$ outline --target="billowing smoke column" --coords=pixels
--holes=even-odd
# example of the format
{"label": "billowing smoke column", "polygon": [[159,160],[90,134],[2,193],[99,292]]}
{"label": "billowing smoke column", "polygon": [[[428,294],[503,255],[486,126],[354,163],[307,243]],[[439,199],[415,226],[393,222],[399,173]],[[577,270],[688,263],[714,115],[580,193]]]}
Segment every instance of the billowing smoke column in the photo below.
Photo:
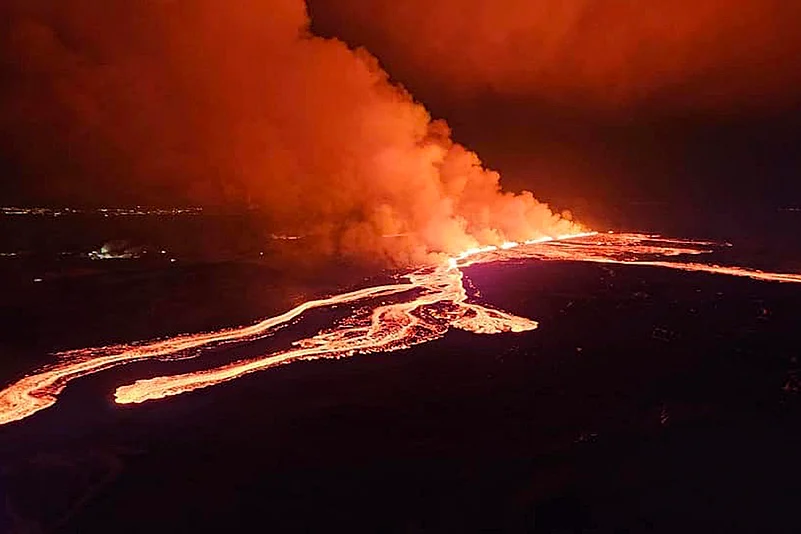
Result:
{"label": "billowing smoke column", "polygon": [[403,88],[391,83],[376,59],[364,50],[352,50],[339,40],[314,37],[308,30],[309,21],[303,0],[246,0],[235,2],[212,0],[153,0],[145,2],[96,2],[92,0],[9,0],[0,11],[7,11],[10,26],[2,52],[10,82],[2,91],[0,141],[26,172],[52,176],[49,187],[75,197],[90,198],[132,190],[195,202],[255,205],[264,208],[278,228],[314,236],[330,252],[383,258],[398,264],[426,261],[432,253],[454,253],[472,247],[579,231],[568,215],[555,215],[529,193],[515,195],[501,191],[498,174],[484,169],[477,155],[452,141],[446,123],[434,120]]}

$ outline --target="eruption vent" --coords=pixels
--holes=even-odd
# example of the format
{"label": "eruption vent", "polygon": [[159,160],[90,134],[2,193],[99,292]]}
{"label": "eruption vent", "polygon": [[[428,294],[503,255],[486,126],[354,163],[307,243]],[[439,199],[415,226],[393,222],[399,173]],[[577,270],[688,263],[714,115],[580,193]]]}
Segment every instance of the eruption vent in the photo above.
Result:
{"label": "eruption vent", "polygon": [[12,69],[11,83],[0,93],[0,139],[27,170],[53,176],[53,194],[95,200],[96,195],[174,198],[207,204],[234,203],[263,207],[281,231],[318,236],[325,252],[367,256],[402,264],[427,261],[432,253],[455,253],[468,248],[580,231],[567,215],[557,215],[527,192],[517,195],[502,192],[498,174],[485,169],[475,154],[451,140],[449,126],[433,118],[403,88],[390,82],[376,59],[363,49],[351,50],[341,41],[312,36],[304,3],[300,0],[221,2],[217,0],[180,0],[124,3],[83,1],[9,0],[3,7],[11,26],[1,57]]}

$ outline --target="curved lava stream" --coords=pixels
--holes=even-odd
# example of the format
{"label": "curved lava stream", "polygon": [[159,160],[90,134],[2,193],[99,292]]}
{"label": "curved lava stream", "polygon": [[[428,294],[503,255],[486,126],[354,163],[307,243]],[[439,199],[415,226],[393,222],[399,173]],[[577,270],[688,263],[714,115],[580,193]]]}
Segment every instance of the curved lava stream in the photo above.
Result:
{"label": "curved lava stream", "polygon": [[463,284],[462,268],[474,263],[515,260],[558,260],[639,265],[746,277],[762,281],[801,282],[801,274],[763,272],[758,270],[693,262],[669,261],[660,258],[706,254],[715,243],[689,240],[668,239],[642,234],[605,234],[587,233],[534,240],[466,251],[441,265],[417,270],[406,275],[408,283],[377,286],[307,302],[282,314],[250,326],[193,335],[183,335],[160,341],[71,351],[60,354],[59,361],[30,374],[0,391],[0,425],[23,419],[56,403],[58,396],[70,381],[113,367],[143,360],[179,354],[191,349],[212,347],[224,343],[251,341],[268,335],[277,327],[312,309],[396,295],[402,297],[398,302],[375,305],[369,318],[347,320],[310,338],[296,341],[290,349],[201,371],[143,379],[117,388],[114,399],[120,404],[137,403],[172,396],[229,381],[247,374],[300,359],[347,356],[360,353],[396,350],[440,338],[452,327],[483,334],[530,331],[538,327],[535,321],[469,302]]}

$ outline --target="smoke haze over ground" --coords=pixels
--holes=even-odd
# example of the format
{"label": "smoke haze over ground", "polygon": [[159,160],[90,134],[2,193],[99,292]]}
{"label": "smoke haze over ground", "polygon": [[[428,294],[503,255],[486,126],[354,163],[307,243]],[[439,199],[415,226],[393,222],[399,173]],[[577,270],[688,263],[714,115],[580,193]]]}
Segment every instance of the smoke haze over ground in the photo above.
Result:
{"label": "smoke haze over ground", "polygon": [[20,173],[31,177],[42,198],[90,202],[118,199],[249,206],[264,208],[276,228],[320,237],[328,252],[382,257],[401,263],[422,261],[431,252],[456,252],[468,247],[571,232],[577,227],[526,193],[516,196],[501,192],[497,173],[485,170],[477,156],[451,140],[448,125],[435,120],[401,88],[391,84],[375,58],[364,50],[352,50],[339,40],[312,37],[304,3],[300,0],[221,2],[215,0],[124,2],[13,0],[2,7],[7,23],[2,50],[3,71],[1,135],[3,154]]}

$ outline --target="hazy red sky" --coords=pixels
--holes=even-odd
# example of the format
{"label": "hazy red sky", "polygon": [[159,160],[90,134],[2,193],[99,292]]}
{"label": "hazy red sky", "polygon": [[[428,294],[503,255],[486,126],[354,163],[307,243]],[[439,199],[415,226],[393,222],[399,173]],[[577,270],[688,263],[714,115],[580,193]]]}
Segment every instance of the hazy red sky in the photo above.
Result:
{"label": "hazy red sky", "polygon": [[[377,61],[435,115],[448,120],[456,140],[470,147],[514,189],[530,188],[539,196],[585,213],[602,212],[613,203],[632,199],[711,204],[801,202],[801,157],[795,147],[801,128],[798,103],[801,85],[801,38],[796,30],[801,4],[782,0],[570,0],[550,1],[512,0],[309,0],[312,30],[370,50],[356,55],[338,40],[298,38],[308,20],[301,0],[249,0],[223,5],[215,0],[168,0],[145,2],[70,0],[7,0],[1,7],[3,36],[0,46],[0,161],[5,177],[0,196],[25,201],[185,202],[213,198],[264,201],[292,220],[307,212],[322,220],[335,213],[358,218],[375,196],[401,199],[403,190],[367,187],[362,179],[342,178],[368,173],[373,156],[388,146],[402,149],[404,165],[383,163],[379,174],[393,167],[406,182],[421,174],[414,161],[432,161],[415,150],[419,140],[444,137],[409,96],[387,85]],[[322,175],[346,185],[328,190],[313,186]],[[264,175],[293,175],[291,180],[268,181]],[[296,208],[305,194],[310,212]],[[355,206],[348,191],[361,198]]]}
{"label": "hazy red sky", "polygon": [[589,107],[641,105],[651,100],[663,107],[699,107],[718,108],[735,105],[777,105],[799,96],[801,41],[797,27],[801,18],[801,3],[783,0],[561,0],[373,0],[309,0],[316,23],[324,31],[362,42],[391,66],[390,73],[424,79],[456,98],[471,98],[489,90],[510,97],[534,97],[571,106],[584,105]]}

